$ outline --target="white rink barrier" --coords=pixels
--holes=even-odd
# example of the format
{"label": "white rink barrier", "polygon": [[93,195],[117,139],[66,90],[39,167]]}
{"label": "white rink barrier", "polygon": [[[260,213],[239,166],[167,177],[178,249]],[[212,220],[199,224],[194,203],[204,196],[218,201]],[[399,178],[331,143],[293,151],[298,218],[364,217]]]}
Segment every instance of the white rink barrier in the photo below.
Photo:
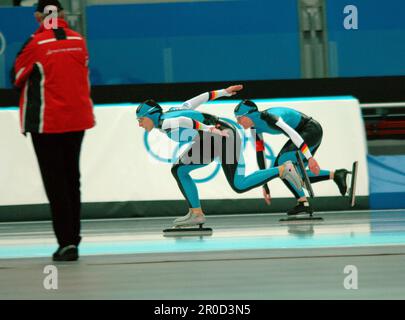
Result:
{"label": "white rink barrier", "polygon": [[[170,150],[166,147],[170,141],[165,135],[155,130],[144,141],[144,130],[139,128],[135,115],[136,104],[95,106],[97,126],[86,133],[82,149],[81,163],[82,181],[82,202],[98,202],[162,200],[183,200],[182,196],[170,170],[171,164],[163,161],[172,157],[175,150]],[[357,196],[369,196],[366,156],[367,152],[365,132],[358,100],[352,97],[322,97],[318,98],[253,100],[258,104],[260,110],[277,106],[293,108],[314,118],[322,125],[324,134],[321,146],[316,154],[316,158],[323,169],[351,168],[353,161],[359,161],[359,168],[357,184]],[[30,136],[25,137],[19,132],[18,111],[15,107],[0,111],[0,145],[1,149],[0,166],[0,206],[9,205],[39,204],[47,202]],[[201,199],[244,199],[261,198],[260,188],[239,195],[231,189],[216,162],[206,167],[193,172],[192,176],[201,180],[198,186]],[[198,110],[234,120],[233,109],[239,101],[222,99],[202,105]],[[265,142],[271,148],[266,151],[269,158],[275,157],[287,140],[284,135],[265,135]],[[322,197],[339,195],[338,189],[334,182],[327,181],[313,184],[315,195]],[[270,182],[270,186],[272,198],[281,198],[292,197],[290,192],[278,178]],[[247,166],[246,172],[250,173],[257,169],[255,152],[252,143],[248,143],[244,152]],[[180,103],[162,103],[165,110]],[[146,150],[145,141],[149,142],[150,152]],[[157,161],[156,156],[163,159]]]}

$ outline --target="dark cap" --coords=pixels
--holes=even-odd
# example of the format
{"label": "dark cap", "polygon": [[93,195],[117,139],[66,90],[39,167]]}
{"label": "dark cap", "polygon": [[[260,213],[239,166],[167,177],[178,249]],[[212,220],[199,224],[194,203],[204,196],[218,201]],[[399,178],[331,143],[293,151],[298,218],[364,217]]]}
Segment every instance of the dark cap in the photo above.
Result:
{"label": "dark cap", "polygon": [[55,6],[57,7],[60,12],[61,10],[62,12],[63,8],[61,4],[58,0],[39,0],[37,4],[37,6],[36,11],[41,13],[45,13],[44,12],[45,7],[50,5]]}

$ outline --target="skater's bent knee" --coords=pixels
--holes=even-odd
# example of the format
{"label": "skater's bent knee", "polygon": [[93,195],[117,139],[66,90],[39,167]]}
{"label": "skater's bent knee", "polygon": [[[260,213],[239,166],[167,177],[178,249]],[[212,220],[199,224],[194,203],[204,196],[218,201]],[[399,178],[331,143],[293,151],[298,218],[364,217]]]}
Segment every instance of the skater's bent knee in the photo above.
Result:
{"label": "skater's bent knee", "polygon": [[177,176],[178,176],[178,170],[180,166],[178,165],[180,164],[176,164],[172,166],[171,171],[172,175]]}
{"label": "skater's bent knee", "polygon": [[239,188],[233,185],[232,187],[231,185],[232,188],[235,192],[240,194],[245,192],[245,190]]}

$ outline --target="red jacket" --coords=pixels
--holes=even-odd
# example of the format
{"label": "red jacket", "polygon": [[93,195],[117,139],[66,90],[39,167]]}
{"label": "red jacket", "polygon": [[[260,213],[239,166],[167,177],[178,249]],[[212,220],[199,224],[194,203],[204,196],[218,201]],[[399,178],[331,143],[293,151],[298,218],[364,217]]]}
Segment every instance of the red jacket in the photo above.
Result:
{"label": "red jacket", "polygon": [[92,102],[90,96],[90,87],[88,75],[88,54],[84,39],[81,35],[68,28],[67,22],[58,18],[58,29],[48,29],[42,24],[26,43],[17,56],[13,71],[13,83],[21,89],[20,104],[20,119],[22,132],[51,133],[59,133],[86,130],[95,125]]}

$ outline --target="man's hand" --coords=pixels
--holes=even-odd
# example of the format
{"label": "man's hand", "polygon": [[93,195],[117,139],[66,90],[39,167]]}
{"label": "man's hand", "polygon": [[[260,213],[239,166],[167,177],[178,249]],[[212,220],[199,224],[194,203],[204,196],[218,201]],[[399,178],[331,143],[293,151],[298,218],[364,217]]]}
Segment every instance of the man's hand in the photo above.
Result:
{"label": "man's hand", "polygon": [[320,172],[320,168],[316,160],[312,157],[308,160],[308,165],[311,172],[316,175],[319,175]]}
{"label": "man's hand", "polygon": [[231,86],[225,89],[226,92],[232,96],[236,94],[237,94],[237,92],[243,89],[243,85],[235,85]]}
{"label": "man's hand", "polygon": [[229,135],[227,131],[221,130],[217,128],[213,127],[212,127],[208,130],[213,134],[215,134],[226,137],[229,137]]}
{"label": "man's hand", "polygon": [[271,198],[270,191],[267,185],[263,186],[262,190],[264,199],[267,205],[270,205],[271,203]]}

